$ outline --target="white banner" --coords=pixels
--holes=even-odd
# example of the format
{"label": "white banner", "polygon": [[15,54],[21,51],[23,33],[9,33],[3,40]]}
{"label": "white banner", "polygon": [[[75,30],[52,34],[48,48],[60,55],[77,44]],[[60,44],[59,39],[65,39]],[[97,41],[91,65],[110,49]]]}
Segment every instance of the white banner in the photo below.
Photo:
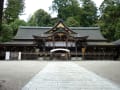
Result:
{"label": "white banner", "polygon": [[10,53],[11,52],[7,51],[5,56],[5,60],[10,60]]}

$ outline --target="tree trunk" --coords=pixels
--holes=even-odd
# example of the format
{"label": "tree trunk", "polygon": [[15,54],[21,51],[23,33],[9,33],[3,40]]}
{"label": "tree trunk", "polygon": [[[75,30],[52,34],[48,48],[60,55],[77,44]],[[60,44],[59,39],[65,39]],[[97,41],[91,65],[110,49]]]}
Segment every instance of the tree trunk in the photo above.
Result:
{"label": "tree trunk", "polygon": [[4,0],[0,0],[0,29],[1,31],[2,21],[2,16],[3,12]]}

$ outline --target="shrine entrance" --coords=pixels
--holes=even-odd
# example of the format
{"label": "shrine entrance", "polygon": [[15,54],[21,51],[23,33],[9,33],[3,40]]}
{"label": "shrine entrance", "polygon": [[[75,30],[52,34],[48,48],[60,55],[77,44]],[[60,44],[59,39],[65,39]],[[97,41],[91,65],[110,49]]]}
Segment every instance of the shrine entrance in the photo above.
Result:
{"label": "shrine entrance", "polygon": [[70,60],[70,50],[69,49],[57,48],[58,49],[54,49],[50,50],[50,56],[51,60]]}

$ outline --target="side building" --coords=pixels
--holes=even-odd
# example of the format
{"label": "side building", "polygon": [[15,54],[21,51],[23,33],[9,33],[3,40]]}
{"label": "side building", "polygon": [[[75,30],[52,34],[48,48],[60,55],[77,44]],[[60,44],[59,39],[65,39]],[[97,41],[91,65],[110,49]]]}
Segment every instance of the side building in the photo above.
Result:
{"label": "side building", "polygon": [[87,60],[101,60],[105,59],[116,60],[120,57],[120,46],[113,43],[109,43],[101,34],[100,29],[99,27],[68,27],[61,21],[60,21],[53,27],[39,27],[23,26],[19,27],[19,29],[16,35],[12,40],[13,41],[2,43],[0,45],[0,59],[7,59],[5,60],[14,59],[24,60],[29,59],[37,59],[52,60],[56,59],[67,60],[73,60],[73,58],[76,60],[84,59]]}

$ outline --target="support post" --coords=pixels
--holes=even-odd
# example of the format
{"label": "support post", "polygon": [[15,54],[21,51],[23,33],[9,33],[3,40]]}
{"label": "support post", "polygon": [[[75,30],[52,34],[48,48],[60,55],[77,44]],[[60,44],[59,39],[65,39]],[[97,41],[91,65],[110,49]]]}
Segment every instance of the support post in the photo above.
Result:
{"label": "support post", "polygon": [[55,47],[55,40],[53,35],[52,37],[52,42],[53,50]]}
{"label": "support post", "polygon": [[77,53],[78,55],[77,46],[77,39],[76,41],[76,46],[75,47],[76,51],[75,49],[76,53],[76,60],[77,58]]}
{"label": "support post", "polygon": [[66,44],[66,48],[68,48],[68,36],[67,34]]}
{"label": "support post", "polygon": [[44,56],[44,60],[46,57],[45,46],[43,48]]}
{"label": "support post", "polygon": [[84,61],[85,57],[85,52],[86,48],[84,46],[82,49],[82,58]]}

